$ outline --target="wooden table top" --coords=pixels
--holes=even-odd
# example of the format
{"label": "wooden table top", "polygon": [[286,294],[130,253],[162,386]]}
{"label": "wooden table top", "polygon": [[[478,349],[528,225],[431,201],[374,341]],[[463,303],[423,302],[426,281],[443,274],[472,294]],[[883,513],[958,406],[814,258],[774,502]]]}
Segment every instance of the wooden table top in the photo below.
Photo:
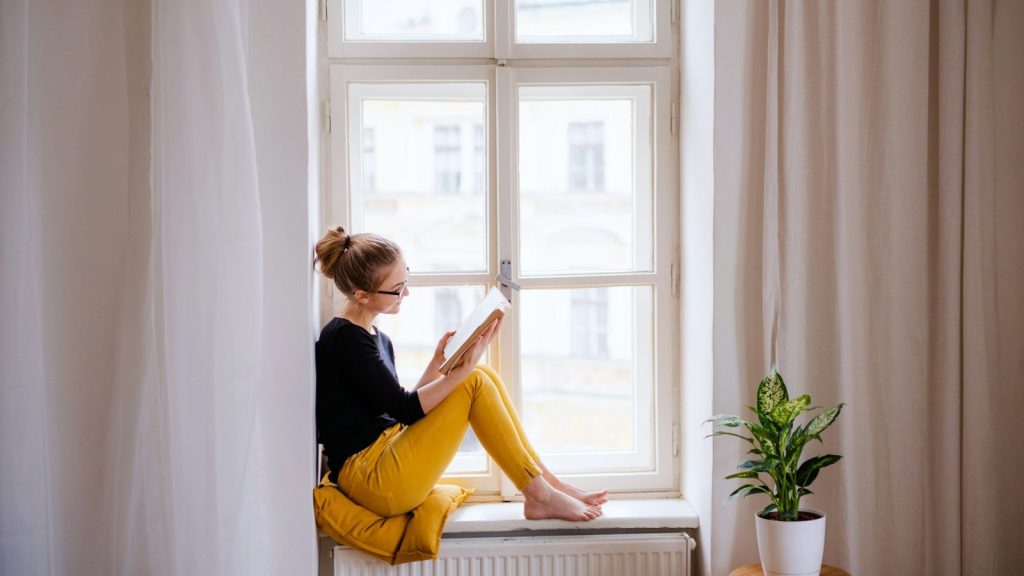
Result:
{"label": "wooden table top", "polygon": [[[751,564],[736,569],[731,572],[729,576],[763,576],[763,571],[760,564]],[[848,572],[838,568],[826,565],[823,565],[819,576],[851,576]]]}

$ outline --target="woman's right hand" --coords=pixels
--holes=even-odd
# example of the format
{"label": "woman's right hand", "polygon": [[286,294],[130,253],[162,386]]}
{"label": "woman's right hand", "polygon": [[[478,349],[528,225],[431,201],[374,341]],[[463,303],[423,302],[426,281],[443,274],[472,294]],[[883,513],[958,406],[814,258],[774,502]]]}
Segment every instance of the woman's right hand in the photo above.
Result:
{"label": "woman's right hand", "polygon": [[449,374],[455,373],[455,377],[460,380],[466,377],[477,365],[490,344],[499,331],[504,319],[504,313],[495,320],[480,334],[472,347],[464,354],[459,362],[452,370]]}
{"label": "woman's right hand", "polygon": [[479,335],[472,347],[464,354],[458,364],[453,367],[447,375],[417,387],[419,391],[419,399],[423,413],[428,413],[441,403],[444,399],[455,387],[459,383],[466,379],[479,362],[484,352],[493,340],[500,328],[503,318],[499,317]]}

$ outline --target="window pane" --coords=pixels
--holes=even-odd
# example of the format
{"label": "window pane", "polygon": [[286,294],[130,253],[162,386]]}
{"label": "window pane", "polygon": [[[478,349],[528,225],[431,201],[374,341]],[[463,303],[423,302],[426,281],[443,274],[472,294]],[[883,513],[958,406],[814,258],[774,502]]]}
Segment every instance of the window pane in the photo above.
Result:
{"label": "window pane", "polygon": [[[390,337],[395,348],[396,365],[402,385],[408,389],[414,388],[431,358],[439,339],[446,331],[456,329],[461,322],[464,314],[468,314],[484,296],[485,286],[444,286],[432,287],[417,286],[409,288],[410,292],[403,300],[401,313],[394,315],[379,315],[375,324]],[[459,455],[447,474],[481,473],[487,470],[487,456],[470,428],[459,450]]]}
{"label": "window pane", "polygon": [[526,86],[519,88],[519,173],[521,270],[524,275],[600,272],[650,271],[653,258],[653,208],[650,85]]}
{"label": "window pane", "polygon": [[552,467],[565,471],[583,471],[593,468],[635,470],[651,467],[653,460],[653,314],[651,286],[567,289],[523,290],[520,295],[521,331],[521,371],[524,425],[527,436]]}
{"label": "window pane", "polygon": [[482,0],[345,0],[346,27],[345,34],[346,40],[375,41],[484,41],[483,25],[484,13]]}
{"label": "window pane", "polygon": [[350,184],[360,230],[371,231],[392,239],[400,245],[413,272],[478,272],[487,270],[486,196],[486,91],[484,84],[352,84],[350,88]]}
{"label": "window pane", "polygon": [[653,0],[516,0],[516,40],[520,43],[618,42],[651,42],[653,38]]}

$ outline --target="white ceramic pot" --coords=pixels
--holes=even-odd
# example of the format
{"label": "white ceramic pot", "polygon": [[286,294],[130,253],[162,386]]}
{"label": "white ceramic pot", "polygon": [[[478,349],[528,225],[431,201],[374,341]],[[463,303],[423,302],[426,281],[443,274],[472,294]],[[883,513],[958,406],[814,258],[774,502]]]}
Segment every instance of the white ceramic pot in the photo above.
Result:
{"label": "white ceramic pot", "polygon": [[762,566],[765,576],[817,576],[821,570],[825,536],[826,518],[823,512],[812,509],[800,509],[802,511],[820,514],[820,518],[813,520],[787,522],[765,519],[755,514],[755,520],[759,552]]}

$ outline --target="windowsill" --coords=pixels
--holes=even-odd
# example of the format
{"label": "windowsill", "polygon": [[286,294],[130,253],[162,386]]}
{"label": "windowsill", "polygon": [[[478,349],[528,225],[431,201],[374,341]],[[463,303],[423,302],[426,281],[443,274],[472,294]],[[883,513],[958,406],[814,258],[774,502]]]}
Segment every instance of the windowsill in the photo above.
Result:
{"label": "windowsill", "polygon": [[612,500],[602,506],[603,515],[595,520],[584,522],[572,522],[561,520],[527,520],[522,516],[522,502],[474,503],[463,504],[447,521],[444,530],[445,537],[463,537],[483,535],[535,532],[566,532],[585,531],[589,532],[648,531],[676,531],[698,528],[698,519],[696,511],[687,501],[680,499],[650,499],[646,500]]}

